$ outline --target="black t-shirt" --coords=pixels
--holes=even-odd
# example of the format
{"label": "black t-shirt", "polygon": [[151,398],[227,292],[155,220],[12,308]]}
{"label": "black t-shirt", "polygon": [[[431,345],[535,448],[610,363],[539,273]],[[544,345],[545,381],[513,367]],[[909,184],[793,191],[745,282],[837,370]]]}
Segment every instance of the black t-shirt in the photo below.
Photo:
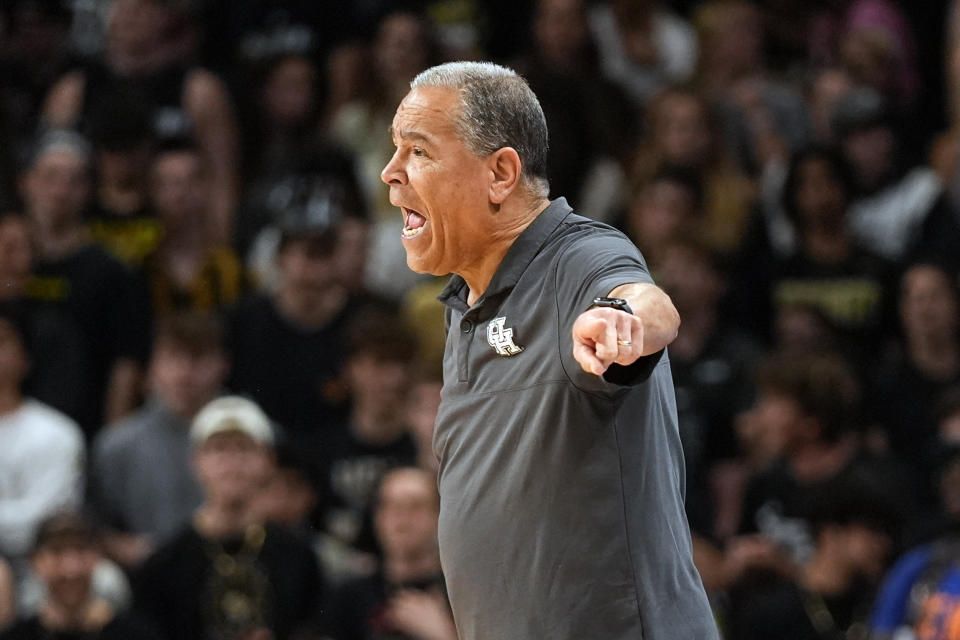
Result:
{"label": "black t-shirt", "polygon": [[44,628],[38,617],[34,616],[17,621],[0,633],[0,640],[159,640],[161,637],[156,630],[141,620],[128,614],[121,613],[117,615],[100,630],[95,632],[77,631],[51,631]]}
{"label": "black t-shirt", "polygon": [[726,627],[730,638],[744,640],[844,640],[846,631],[856,622],[862,623],[869,607],[871,590],[858,585],[841,593],[829,595],[810,592],[793,582],[772,574],[758,572],[746,583],[731,589],[729,606],[726,615]]}
{"label": "black t-shirt", "polygon": [[680,435],[683,446],[687,483],[686,509],[691,528],[699,533],[708,534],[711,529],[713,507],[707,484],[710,467],[719,460],[734,457],[738,451],[733,425],[734,416],[748,404],[750,364],[759,351],[759,347],[748,335],[728,326],[718,326],[707,340],[698,354],[689,361],[671,352],[671,366],[676,394]]}
{"label": "black t-shirt", "polygon": [[855,248],[845,260],[835,264],[826,264],[813,261],[801,252],[791,258],[774,261],[769,285],[771,306],[774,312],[783,308],[796,306],[809,307],[818,310],[833,327],[839,340],[838,346],[857,363],[870,361],[882,336],[889,328],[889,299],[891,267],[887,262],[863,249]]}
{"label": "black t-shirt", "polygon": [[232,361],[232,374],[228,385],[234,392],[248,395],[257,401],[268,415],[282,425],[293,440],[312,434],[325,433],[343,422],[345,415],[345,403],[335,382],[344,362],[345,327],[351,305],[349,304],[325,326],[319,329],[301,329],[282,318],[272,300],[266,296],[258,295],[242,301],[229,316],[229,349]]}
{"label": "black t-shirt", "polygon": [[937,439],[937,412],[942,395],[960,381],[960,371],[940,380],[933,379],[915,367],[901,348],[887,354],[878,370],[871,386],[871,396],[868,405],[873,413],[870,417],[884,427],[892,450],[913,468],[925,480],[934,460],[933,455]]}
{"label": "black t-shirt", "polygon": [[98,206],[87,215],[87,226],[96,242],[131,269],[140,270],[149,256],[156,251],[164,236],[163,224],[150,208],[145,207],[129,214],[120,214]]}
{"label": "black t-shirt", "polygon": [[149,302],[144,283],[98,245],[89,244],[60,260],[37,262],[27,288],[27,296],[34,304],[44,323],[34,327],[30,392],[36,398],[62,411],[77,421],[89,436],[102,426],[105,391],[110,369],[117,359],[126,358],[142,363],[146,360],[149,345],[150,325]]}
{"label": "black t-shirt", "polygon": [[921,506],[916,503],[916,489],[902,463],[891,457],[859,453],[834,475],[811,482],[801,482],[789,469],[785,461],[780,461],[750,480],[745,491],[741,533],[762,533],[780,545],[796,559],[806,559],[812,551],[814,545],[812,522],[824,496],[856,491],[867,499],[873,500],[893,521],[904,525],[901,530],[888,532],[897,540],[898,536],[913,533],[912,527],[922,515]]}
{"label": "black t-shirt", "polygon": [[390,598],[399,591],[409,589],[446,595],[446,591],[442,575],[431,576],[420,580],[399,584],[390,584],[380,572],[371,576],[350,580],[342,584],[332,592],[324,609],[324,633],[333,640],[416,640],[396,630],[387,618],[386,613]]}
{"label": "black t-shirt", "polygon": [[374,493],[383,474],[391,468],[415,464],[417,457],[416,444],[408,434],[404,433],[389,442],[374,444],[360,440],[348,426],[333,432],[329,447],[329,459],[327,475],[327,485],[323,491],[322,518],[327,528],[335,535],[348,544],[362,550],[375,551],[377,547],[374,539],[370,509]]}
{"label": "black t-shirt", "polygon": [[273,525],[266,525],[262,542],[252,541],[250,536],[214,541],[206,540],[191,526],[172,538],[155,552],[135,573],[132,580],[135,608],[160,629],[169,640],[230,640],[245,628],[263,626],[271,630],[274,640],[284,640],[313,618],[321,593],[321,578],[314,554],[308,546],[293,534]]}

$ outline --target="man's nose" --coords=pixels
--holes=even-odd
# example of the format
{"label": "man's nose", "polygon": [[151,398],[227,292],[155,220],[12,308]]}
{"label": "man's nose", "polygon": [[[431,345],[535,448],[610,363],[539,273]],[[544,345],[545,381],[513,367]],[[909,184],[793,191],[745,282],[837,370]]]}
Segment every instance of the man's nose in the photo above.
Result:
{"label": "man's nose", "polygon": [[381,180],[388,185],[402,184],[406,184],[406,175],[399,157],[399,150],[393,154],[390,160],[381,172]]}

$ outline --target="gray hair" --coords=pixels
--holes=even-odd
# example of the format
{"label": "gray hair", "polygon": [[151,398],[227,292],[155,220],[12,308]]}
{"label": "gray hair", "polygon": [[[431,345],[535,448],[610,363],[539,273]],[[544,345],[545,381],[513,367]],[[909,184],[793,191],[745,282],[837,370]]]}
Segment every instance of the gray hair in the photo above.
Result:
{"label": "gray hair", "polygon": [[410,84],[411,88],[431,87],[455,90],[459,93],[461,108],[454,116],[454,126],[460,140],[476,155],[486,156],[503,147],[512,147],[520,157],[523,175],[532,191],[545,198],[549,191],[546,168],[547,164],[548,136],[546,121],[538,99],[524,79],[512,69],[488,62],[451,62],[429,68],[416,76]]}

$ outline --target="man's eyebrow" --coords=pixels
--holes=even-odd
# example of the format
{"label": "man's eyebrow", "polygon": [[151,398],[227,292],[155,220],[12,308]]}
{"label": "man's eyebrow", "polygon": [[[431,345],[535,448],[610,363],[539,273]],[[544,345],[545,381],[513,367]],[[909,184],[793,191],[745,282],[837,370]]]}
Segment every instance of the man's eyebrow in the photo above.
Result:
{"label": "man's eyebrow", "polygon": [[430,137],[416,130],[406,129],[396,130],[392,125],[388,127],[388,132],[392,140],[396,140],[398,138],[409,140],[418,140],[427,142],[431,140]]}

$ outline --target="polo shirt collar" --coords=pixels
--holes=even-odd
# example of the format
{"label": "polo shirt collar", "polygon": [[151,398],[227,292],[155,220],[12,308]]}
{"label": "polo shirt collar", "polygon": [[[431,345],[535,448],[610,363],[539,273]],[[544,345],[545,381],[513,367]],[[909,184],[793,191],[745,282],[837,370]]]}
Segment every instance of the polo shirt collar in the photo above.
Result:
{"label": "polo shirt collar", "polygon": [[[572,209],[564,197],[558,197],[550,203],[518,237],[510,247],[496,271],[481,299],[489,299],[515,286],[534,258],[562,221],[571,213]],[[467,284],[460,275],[453,275],[438,299],[445,304],[462,311],[467,309]]]}

